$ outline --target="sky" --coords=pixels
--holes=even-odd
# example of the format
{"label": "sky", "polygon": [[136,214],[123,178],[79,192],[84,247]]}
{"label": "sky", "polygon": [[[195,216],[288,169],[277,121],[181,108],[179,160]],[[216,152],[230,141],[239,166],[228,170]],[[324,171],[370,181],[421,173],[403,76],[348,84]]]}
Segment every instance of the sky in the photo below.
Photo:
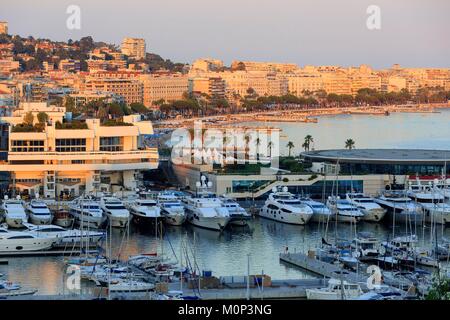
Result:
{"label": "sky", "polygon": [[[222,59],[228,66],[232,60],[291,62],[300,65],[340,65],[344,66],[368,64],[376,68],[386,68],[396,63],[406,67],[450,67],[450,20],[448,16],[450,9],[450,1],[446,0],[225,0],[129,0],[123,1],[107,0],[0,0],[0,20],[9,22],[9,33],[58,40],[78,39],[90,35],[97,41],[103,41],[119,45],[122,38],[128,36],[145,38],[148,52],[156,53],[173,61],[190,63],[197,58],[208,57]],[[69,5],[79,5],[81,12],[81,30],[71,30],[66,27],[67,14],[66,10]],[[371,4],[380,7],[380,29],[369,30],[365,24],[370,15],[366,11]]]}

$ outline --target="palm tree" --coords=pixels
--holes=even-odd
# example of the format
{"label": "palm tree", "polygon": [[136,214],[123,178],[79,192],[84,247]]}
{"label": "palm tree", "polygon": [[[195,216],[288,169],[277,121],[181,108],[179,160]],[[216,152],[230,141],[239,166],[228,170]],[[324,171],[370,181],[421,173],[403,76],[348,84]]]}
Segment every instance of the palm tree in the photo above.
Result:
{"label": "palm tree", "polygon": [[350,138],[346,140],[345,143],[345,148],[350,150],[354,149],[355,144],[354,140],[353,140]]}
{"label": "palm tree", "polygon": [[268,144],[269,154],[269,158],[271,158],[272,149],[273,145],[273,143],[271,140]]}
{"label": "palm tree", "polygon": [[312,136],[308,134],[309,135],[305,136],[304,140],[304,144],[301,146],[304,147],[305,151],[309,151],[310,149],[310,144],[314,141]]}
{"label": "palm tree", "polygon": [[291,141],[290,140],[287,144],[287,146],[289,150],[289,157],[291,157],[291,149],[295,147],[294,143]]}

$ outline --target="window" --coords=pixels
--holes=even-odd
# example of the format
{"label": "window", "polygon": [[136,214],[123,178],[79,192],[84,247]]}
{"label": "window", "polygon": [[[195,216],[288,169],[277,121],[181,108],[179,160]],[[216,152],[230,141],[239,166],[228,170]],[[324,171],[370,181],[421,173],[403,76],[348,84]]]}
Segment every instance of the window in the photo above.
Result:
{"label": "window", "polygon": [[44,150],[44,140],[12,140],[11,143],[11,148],[12,152],[43,152]]}
{"label": "window", "polygon": [[59,152],[82,152],[86,151],[86,139],[56,139],[56,151]]}
{"label": "window", "polygon": [[121,137],[100,137],[100,151],[123,151],[123,138]]}

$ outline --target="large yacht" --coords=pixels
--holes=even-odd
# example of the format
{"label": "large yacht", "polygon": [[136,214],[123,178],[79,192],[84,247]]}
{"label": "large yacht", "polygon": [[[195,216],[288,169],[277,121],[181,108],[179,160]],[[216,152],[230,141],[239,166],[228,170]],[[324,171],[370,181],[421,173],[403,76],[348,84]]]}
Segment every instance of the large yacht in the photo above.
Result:
{"label": "large yacht", "polygon": [[277,221],[290,224],[303,225],[307,224],[313,215],[313,211],[309,205],[301,203],[300,199],[288,191],[287,186],[281,189],[274,187],[268,197],[264,205],[260,210],[260,216],[266,218]]}
{"label": "large yacht", "polygon": [[248,225],[248,221],[252,218],[250,214],[243,208],[240,206],[238,202],[233,199],[230,198],[225,196],[220,197],[220,198],[223,203],[224,207],[226,207],[228,210],[230,214],[231,219],[229,223],[230,225],[241,226],[246,226]]}
{"label": "large yacht", "polygon": [[387,210],[386,216],[389,222],[394,221],[398,223],[408,222],[417,223],[422,223],[422,210],[421,206],[417,204],[408,197],[404,191],[394,190],[386,191],[378,197],[374,201]]}
{"label": "large yacht", "polygon": [[430,185],[422,185],[418,180],[416,184],[410,183],[409,188],[407,193],[410,198],[422,207],[423,212],[424,216],[426,222],[430,223],[434,223],[443,224],[450,223],[450,205],[445,202],[445,194],[438,189],[436,185],[428,184]]}
{"label": "large yacht", "polygon": [[346,200],[358,208],[364,215],[360,220],[372,222],[377,222],[381,221],[384,217],[386,213],[386,209],[382,208],[380,205],[375,202],[375,199],[369,196],[362,193],[358,193],[352,192],[354,193],[346,193]]}
{"label": "large yacht", "polygon": [[228,209],[224,207],[222,201],[213,193],[207,190],[212,187],[211,183],[206,184],[205,177],[202,175],[202,181],[197,183],[197,192],[190,197],[183,198],[183,203],[187,216],[187,221],[192,224],[199,227],[220,231],[224,230],[231,218]]}
{"label": "large yacht", "polygon": [[99,228],[102,226],[105,221],[105,217],[103,216],[103,212],[100,207],[99,203],[91,199],[78,198],[69,203],[69,212],[75,219],[78,224],[83,227],[86,226],[88,227]]}
{"label": "large yacht", "polygon": [[19,252],[36,251],[50,249],[59,240],[56,238],[43,235],[38,235],[27,232],[17,231],[10,231],[4,228],[0,228],[0,252]]}
{"label": "large yacht", "polygon": [[50,224],[52,221],[53,217],[46,203],[42,200],[37,199],[33,199],[33,200],[25,205],[26,209],[28,211],[30,222],[37,225],[41,225]]}
{"label": "large yacht", "polygon": [[105,213],[112,227],[119,227],[123,228],[127,227],[128,223],[130,219],[130,213],[125,207],[121,200],[115,197],[104,196],[100,198],[100,207]]}
{"label": "large yacht", "polygon": [[331,216],[331,212],[328,207],[324,204],[320,202],[312,200],[311,198],[303,197],[305,198],[300,198],[300,202],[310,207],[313,211],[313,215],[310,220],[310,222],[320,222],[324,223],[328,222]]}
{"label": "large yacht", "polygon": [[364,216],[364,215],[357,207],[346,200],[341,199],[337,196],[330,196],[327,201],[327,207],[331,210],[332,214],[332,219],[341,222],[345,222],[356,223],[360,221]]}
{"label": "large yacht", "polygon": [[134,222],[138,224],[157,224],[157,223],[161,217],[160,209],[157,205],[156,201],[152,199],[140,199],[138,198],[133,201],[127,202],[126,205],[133,217]]}
{"label": "large yacht", "polygon": [[30,233],[39,236],[44,236],[58,239],[57,243],[53,246],[72,248],[70,247],[77,247],[81,245],[85,246],[88,244],[91,246],[96,246],[101,239],[105,237],[105,233],[103,232],[91,230],[80,230],[76,229],[68,230],[56,225],[37,225],[26,223],[24,225]]}
{"label": "large yacht", "polygon": [[23,203],[19,196],[15,199],[10,199],[6,195],[1,206],[1,210],[3,211],[4,217],[9,227],[14,228],[21,228],[28,220],[25,210],[23,206]]}
{"label": "large yacht", "polygon": [[157,203],[161,211],[161,214],[164,218],[165,223],[177,226],[181,225],[185,222],[186,218],[185,210],[181,201],[179,197],[174,193],[169,191],[167,192],[161,192],[157,197]]}

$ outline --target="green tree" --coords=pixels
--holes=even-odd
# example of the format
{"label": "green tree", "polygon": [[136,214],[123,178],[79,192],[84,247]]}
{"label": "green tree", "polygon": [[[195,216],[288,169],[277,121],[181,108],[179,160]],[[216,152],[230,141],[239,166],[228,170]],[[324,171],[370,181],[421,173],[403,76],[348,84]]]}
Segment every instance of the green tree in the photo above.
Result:
{"label": "green tree", "polygon": [[348,138],[345,142],[345,148],[350,150],[354,149],[355,145],[354,139],[353,141],[350,137],[349,140]]}
{"label": "green tree", "polygon": [[309,151],[310,150],[310,146],[314,141],[312,136],[308,134],[304,139],[304,143],[302,144],[302,148],[303,147],[305,151]]}
{"label": "green tree", "polygon": [[46,123],[49,119],[49,117],[47,113],[43,112],[39,112],[37,115],[37,119],[40,124],[42,124]]}
{"label": "green tree", "polygon": [[131,103],[130,106],[130,108],[132,112],[141,114],[143,113],[147,113],[148,111],[147,107],[146,107],[141,103]]}
{"label": "green tree", "polygon": [[23,120],[24,123],[30,126],[32,126],[34,121],[34,116],[32,112],[30,112],[32,111],[28,112],[24,115]]}
{"label": "green tree", "polygon": [[295,147],[294,143],[291,141],[290,140],[287,144],[287,146],[289,150],[289,157],[291,157],[291,149]]}

